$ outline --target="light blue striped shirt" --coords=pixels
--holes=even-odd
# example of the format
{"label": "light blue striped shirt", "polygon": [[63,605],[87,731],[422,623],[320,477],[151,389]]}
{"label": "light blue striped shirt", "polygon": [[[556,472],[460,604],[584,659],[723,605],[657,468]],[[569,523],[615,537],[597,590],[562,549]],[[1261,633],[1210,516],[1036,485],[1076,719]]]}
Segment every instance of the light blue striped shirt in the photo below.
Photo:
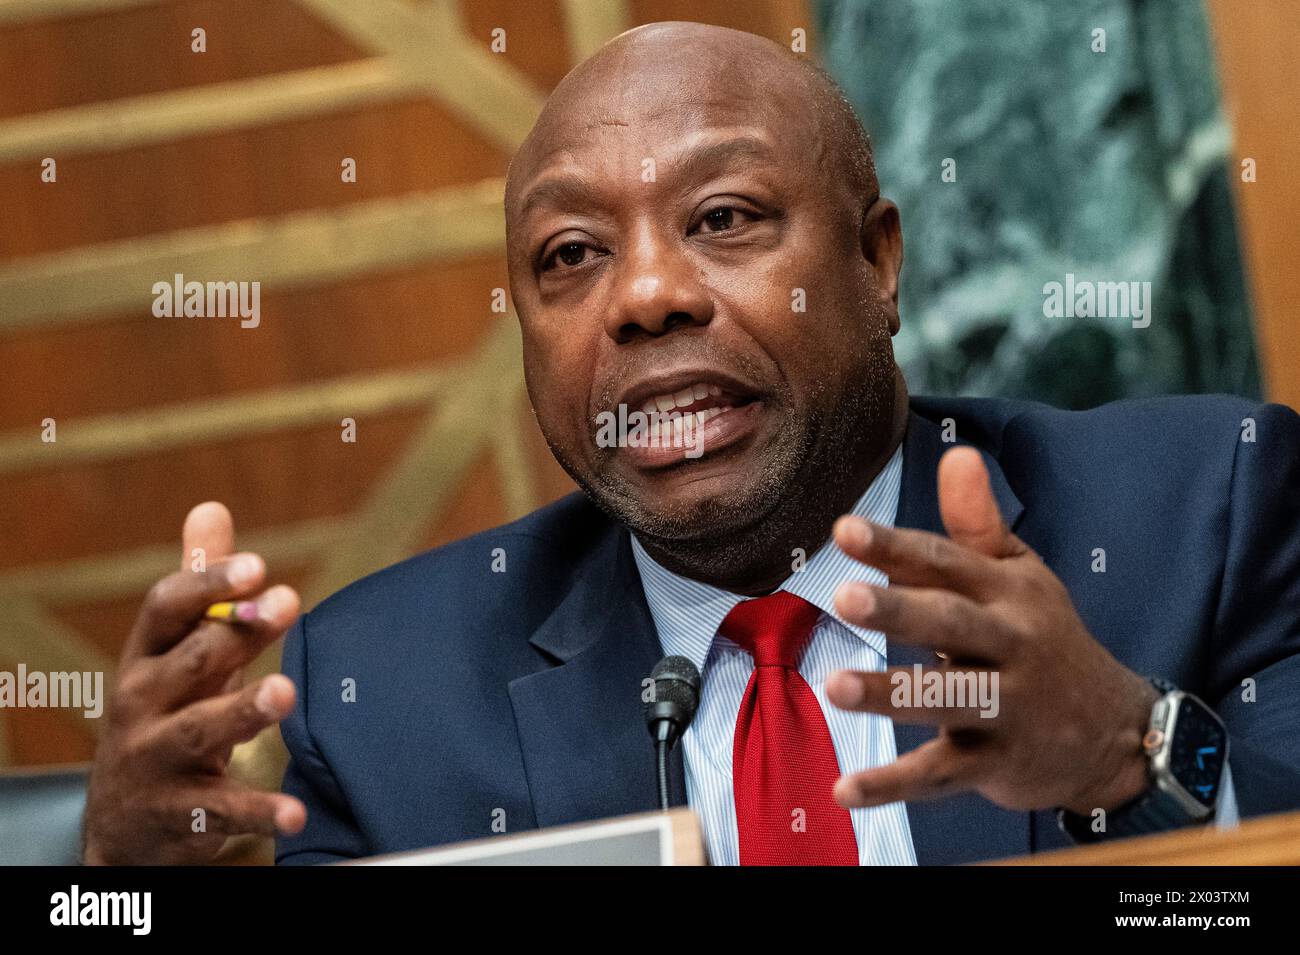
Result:
{"label": "light blue striped shirt", "polygon": [[[703,683],[698,714],[682,739],[688,802],[700,818],[712,864],[738,865],[738,839],[732,780],[732,748],[735,725],[744,691],[754,668],[752,655],[716,632],[727,614],[743,597],[672,573],[656,563],[633,537],[632,545],[647,601],[664,653],[688,657],[701,671]],[[896,753],[892,720],[885,716],[841,710],[827,702],[824,683],[832,672],[842,669],[880,672],[886,669],[885,634],[849,624],[834,616],[833,596],[840,583],[858,579],[882,586],[889,581],[883,573],[850,558],[828,541],[778,588],[801,597],[823,610],[798,668],[825,714],[842,774],[893,763]],[[914,865],[916,861],[904,802],[850,811],[862,865]],[[881,525],[893,526],[896,517],[902,469],[901,444],[851,512]]]}

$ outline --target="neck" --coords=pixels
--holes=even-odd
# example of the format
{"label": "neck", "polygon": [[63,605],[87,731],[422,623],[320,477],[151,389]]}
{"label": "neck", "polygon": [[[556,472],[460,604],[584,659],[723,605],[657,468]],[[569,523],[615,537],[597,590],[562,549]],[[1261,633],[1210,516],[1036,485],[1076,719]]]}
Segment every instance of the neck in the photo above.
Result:
{"label": "neck", "polygon": [[[639,542],[657,563],[676,574],[750,598],[770,593],[792,574],[795,553],[811,556],[829,540],[835,520],[852,509],[886,465],[905,436],[908,416],[907,392],[900,376],[891,422],[883,441],[871,443],[864,453],[861,466],[853,469],[850,479],[833,488],[818,486],[816,493],[795,500],[748,529],[723,541],[692,542],[689,546],[652,540],[638,534]],[[725,559],[723,555],[745,554],[741,559]]]}

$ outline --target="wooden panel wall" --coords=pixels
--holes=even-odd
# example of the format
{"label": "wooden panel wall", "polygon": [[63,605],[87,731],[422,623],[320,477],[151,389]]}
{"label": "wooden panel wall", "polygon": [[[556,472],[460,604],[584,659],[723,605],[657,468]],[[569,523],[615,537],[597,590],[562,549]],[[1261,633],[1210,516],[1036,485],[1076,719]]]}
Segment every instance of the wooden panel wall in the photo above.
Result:
{"label": "wooden panel wall", "polygon": [[[1251,283],[1261,361],[1268,397],[1300,410],[1300,225],[1300,96],[1300,60],[1296,48],[1300,40],[1300,4],[1292,0],[1208,0],[1226,111],[1235,130],[1233,176],[1242,238]],[[1256,182],[1242,182],[1240,161],[1252,157],[1256,164]]]}
{"label": "wooden panel wall", "polygon": [[[349,581],[411,553],[513,518],[572,489],[540,438],[523,392],[514,317],[491,310],[492,289],[506,288],[501,191],[509,157],[558,79],[604,40],[643,21],[691,19],[736,26],[788,41],[791,28],[809,26],[801,0],[599,0],[0,0],[0,669],[109,670],[146,587],[179,564],[179,524],[191,505],[213,497],[231,505],[241,545],[263,551],[275,577],[299,587],[308,606]],[[88,759],[97,724],[63,710],[0,710],[0,766]],[[189,280],[262,281],[261,323],[245,330],[236,320],[153,317],[151,285],[179,271]],[[357,442],[340,440],[345,416],[357,421]],[[488,49],[496,27],[506,30],[505,53]],[[357,182],[342,181],[343,158],[356,160]],[[206,30],[206,53],[192,51],[192,30]],[[45,158],[56,160],[56,181],[40,179]],[[45,420],[55,421],[57,441],[41,441]]]}

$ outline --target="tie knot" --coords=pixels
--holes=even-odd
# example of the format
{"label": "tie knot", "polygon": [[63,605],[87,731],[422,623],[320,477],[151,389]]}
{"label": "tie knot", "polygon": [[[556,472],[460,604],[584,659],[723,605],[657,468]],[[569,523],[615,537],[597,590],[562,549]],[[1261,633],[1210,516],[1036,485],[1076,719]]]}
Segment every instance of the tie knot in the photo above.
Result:
{"label": "tie knot", "polygon": [[743,601],[731,610],[721,624],[719,632],[745,649],[754,657],[756,667],[776,666],[794,669],[809,641],[820,611],[815,605],[789,592],[779,591],[770,595]]}

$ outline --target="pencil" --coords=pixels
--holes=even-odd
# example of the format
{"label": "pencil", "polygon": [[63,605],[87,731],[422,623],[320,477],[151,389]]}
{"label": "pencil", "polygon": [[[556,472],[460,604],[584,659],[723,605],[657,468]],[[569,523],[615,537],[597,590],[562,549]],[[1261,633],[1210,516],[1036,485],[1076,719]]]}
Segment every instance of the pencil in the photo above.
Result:
{"label": "pencil", "polygon": [[208,607],[204,615],[205,619],[231,623],[248,623],[257,620],[257,610],[256,603],[251,601],[242,601],[238,602],[221,602],[215,603]]}

